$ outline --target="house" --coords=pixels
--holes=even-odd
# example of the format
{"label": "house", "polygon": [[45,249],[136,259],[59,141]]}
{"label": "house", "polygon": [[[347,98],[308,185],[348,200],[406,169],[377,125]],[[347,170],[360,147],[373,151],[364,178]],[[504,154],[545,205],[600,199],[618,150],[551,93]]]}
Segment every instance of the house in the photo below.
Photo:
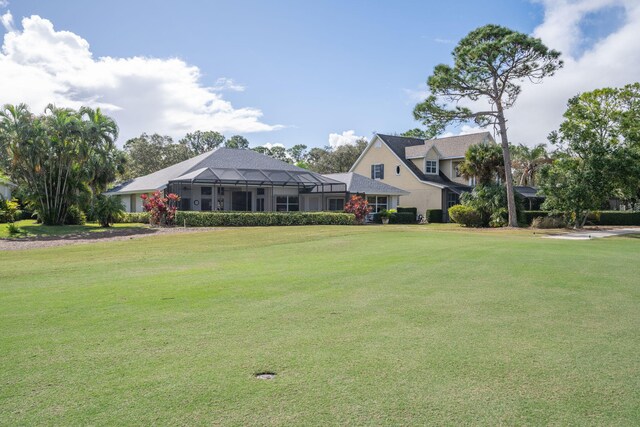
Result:
{"label": "house", "polygon": [[[350,171],[407,191],[409,194],[400,196],[399,205],[416,207],[422,215],[428,210],[443,210],[443,221],[448,221],[448,208],[459,203],[461,194],[472,190],[476,180],[463,178],[457,168],[464,160],[465,154],[471,145],[496,143],[489,132],[471,134],[427,140],[422,139],[381,134],[376,134],[352,167]],[[536,190],[529,187],[521,187],[525,199],[536,198]]]}
{"label": "house", "polygon": [[382,182],[378,180],[371,179],[359,174],[352,172],[344,173],[327,174],[323,176],[342,182],[347,185],[348,196],[353,195],[360,195],[366,198],[370,207],[372,212],[377,212],[387,209],[395,209],[400,205],[399,201],[400,197],[409,195],[409,192],[405,191]]}
{"label": "house", "polygon": [[12,198],[12,191],[16,186],[17,185],[10,181],[2,175],[0,173],[0,199],[9,200]]}
{"label": "house", "polygon": [[179,210],[210,211],[216,210],[233,211],[316,211],[329,210],[342,211],[351,190],[367,195],[373,190],[375,198],[387,197],[391,206],[397,202],[397,196],[406,192],[365,177],[351,178],[325,176],[249,150],[232,149],[221,147],[153,173],[125,182],[110,190],[106,194],[120,197],[127,212],[139,212],[143,210],[141,195],[160,191],[177,194],[181,198]]}

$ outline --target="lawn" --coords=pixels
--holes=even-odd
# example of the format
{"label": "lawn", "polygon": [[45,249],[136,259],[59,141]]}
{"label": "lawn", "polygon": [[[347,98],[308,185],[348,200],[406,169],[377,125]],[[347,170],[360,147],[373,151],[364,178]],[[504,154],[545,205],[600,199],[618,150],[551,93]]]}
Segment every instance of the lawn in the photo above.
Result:
{"label": "lawn", "polygon": [[[88,223],[84,225],[48,226],[39,224],[34,220],[22,220],[15,223],[23,232],[13,236],[9,234],[7,223],[0,223],[0,238],[46,237],[57,237],[87,233],[110,231],[112,229],[100,227],[98,223]],[[136,228],[143,227],[143,224],[114,224],[113,228],[123,229],[126,228]]]}
{"label": "lawn", "polygon": [[[428,226],[315,227],[227,229],[202,233],[155,236],[140,239],[0,253],[0,425],[156,425],[382,425],[471,424],[639,425],[640,415],[640,239],[623,237],[583,241],[548,240],[528,232],[474,231]],[[271,380],[257,380],[253,374],[268,371],[278,374]]]}

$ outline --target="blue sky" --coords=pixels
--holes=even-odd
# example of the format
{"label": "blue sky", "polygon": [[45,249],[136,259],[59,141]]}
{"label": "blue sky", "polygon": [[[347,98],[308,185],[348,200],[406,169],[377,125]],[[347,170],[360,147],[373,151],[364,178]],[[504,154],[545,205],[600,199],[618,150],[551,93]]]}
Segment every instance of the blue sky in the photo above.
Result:
{"label": "blue sky", "polygon": [[[520,0],[498,1],[201,1],[177,2],[112,0],[108,2],[13,0],[3,9],[11,14],[14,23],[7,28],[22,32],[21,18],[36,15],[51,22],[56,32],[67,31],[87,41],[94,60],[102,57],[123,58],[141,57],[162,59],[177,58],[201,71],[197,83],[204,88],[221,84],[221,77],[244,89],[221,87],[215,92],[220,101],[228,101],[234,110],[248,108],[260,112],[252,119],[264,127],[239,124],[226,126],[220,117],[209,122],[203,115],[192,126],[220,128],[228,136],[237,133],[244,134],[253,144],[280,143],[288,147],[298,143],[314,146],[327,146],[330,134],[353,130],[353,135],[370,137],[373,132],[401,132],[418,125],[410,115],[426,79],[437,63],[448,62],[455,43],[472,29],[488,23],[501,24],[526,33],[545,28],[545,18],[554,8],[547,3]],[[602,8],[584,11],[585,19],[575,25],[584,32],[575,44],[576,61],[598,41],[619,29],[626,12],[619,7],[609,14],[607,0],[602,0]],[[121,123],[123,139],[141,131],[169,133],[177,137],[190,125],[186,116],[179,127],[164,126],[140,113],[146,104],[141,101],[121,110],[117,93],[109,93],[109,104],[117,107],[113,114]],[[151,109],[165,102],[173,102],[172,97],[158,97],[148,101]],[[94,100],[107,99],[98,89],[84,85],[81,91],[96,90]],[[71,97],[79,90],[72,87],[65,96]],[[24,43],[43,43],[34,36]],[[1,102],[16,102],[16,94]],[[38,58],[37,67],[48,67]]]}

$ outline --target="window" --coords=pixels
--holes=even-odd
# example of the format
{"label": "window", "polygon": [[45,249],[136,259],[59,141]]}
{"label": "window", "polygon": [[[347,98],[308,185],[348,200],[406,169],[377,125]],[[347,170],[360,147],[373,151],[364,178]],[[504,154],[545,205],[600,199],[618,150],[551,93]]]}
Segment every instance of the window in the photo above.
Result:
{"label": "window", "polygon": [[447,208],[451,208],[452,206],[457,205],[461,202],[459,202],[459,197],[457,194],[450,192],[449,191],[447,198]]}
{"label": "window", "polygon": [[212,199],[208,199],[204,198],[202,200],[201,206],[201,210],[204,211],[211,211],[212,209]]}
{"label": "window", "polygon": [[256,194],[259,195],[264,195],[265,193],[265,189],[263,188],[257,188],[257,190]]}
{"label": "window", "polygon": [[462,175],[460,169],[461,163],[459,162],[455,163],[453,163],[454,171],[455,178],[456,177],[461,177]]}
{"label": "window", "polygon": [[425,173],[428,174],[437,174],[437,160],[426,160],[425,163]]}
{"label": "window", "polygon": [[400,165],[397,165],[395,169],[396,175],[400,175],[401,169]]}
{"label": "window", "polygon": [[280,212],[295,211],[299,211],[299,205],[298,196],[276,196],[276,211]]}
{"label": "window", "polygon": [[203,196],[211,196],[212,194],[212,187],[201,187],[200,189],[202,197]]}
{"label": "window", "polygon": [[344,199],[330,199],[328,200],[329,206],[329,210],[332,211],[340,211],[344,210]]}
{"label": "window", "polygon": [[225,190],[224,187],[218,187],[217,190],[218,195],[224,195]]}
{"label": "window", "polygon": [[384,179],[384,164],[373,164],[375,165],[371,165],[371,178],[374,179]]}
{"label": "window", "polygon": [[371,212],[376,213],[374,212],[379,212],[388,208],[388,198],[385,196],[368,196],[367,199],[368,203],[371,208]]}
{"label": "window", "polygon": [[260,212],[264,212],[265,208],[265,199],[262,197],[258,197],[256,200],[256,211]]}

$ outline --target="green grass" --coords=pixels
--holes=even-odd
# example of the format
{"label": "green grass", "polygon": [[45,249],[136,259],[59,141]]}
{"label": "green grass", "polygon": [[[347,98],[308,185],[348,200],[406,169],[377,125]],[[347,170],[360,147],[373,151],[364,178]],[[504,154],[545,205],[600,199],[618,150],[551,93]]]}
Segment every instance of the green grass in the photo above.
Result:
{"label": "green grass", "polygon": [[[460,230],[447,226],[386,226],[382,227],[295,227],[227,229],[205,233],[165,235],[133,240],[0,253],[0,423],[6,425],[382,425],[469,424],[640,425],[640,240],[626,237],[581,241],[547,240],[526,232]],[[258,371],[276,371],[274,380],[257,380],[252,376]]]}
{"label": "green grass", "polygon": [[137,228],[144,227],[144,224],[114,224],[112,228],[106,228],[100,227],[98,223],[88,223],[84,225],[47,226],[38,223],[34,220],[21,220],[14,223],[23,231],[20,234],[11,236],[8,230],[8,224],[4,223],[0,224],[0,238],[7,238],[11,237],[15,238],[26,237],[50,237],[54,236],[58,237],[70,235],[75,235],[90,232],[102,232],[110,230],[113,228],[123,229],[124,228]]}

